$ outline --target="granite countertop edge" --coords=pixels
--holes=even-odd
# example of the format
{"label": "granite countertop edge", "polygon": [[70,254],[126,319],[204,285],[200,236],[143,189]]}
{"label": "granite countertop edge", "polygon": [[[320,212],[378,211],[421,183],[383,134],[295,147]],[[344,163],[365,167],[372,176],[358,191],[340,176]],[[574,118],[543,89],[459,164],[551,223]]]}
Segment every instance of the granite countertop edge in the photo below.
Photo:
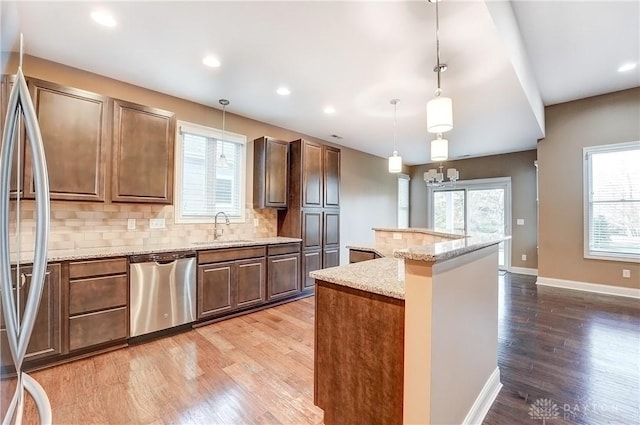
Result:
{"label": "granite countertop edge", "polygon": [[405,299],[404,281],[398,279],[398,260],[393,258],[385,257],[382,258],[353,263],[346,265],[313,271],[309,273],[310,277],[338,285],[401,300]]}
{"label": "granite countertop edge", "polygon": [[491,246],[511,238],[511,236],[479,235],[475,236],[470,236],[464,239],[460,239],[435,243],[431,245],[410,247],[396,250],[393,256],[398,259],[405,259],[429,262],[440,262],[452,259],[459,256]]}
{"label": "granite countertop edge", "polygon": [[[257,238],[249,240],[234,240],[206,243],[193,243],[167,244],[143,246],[133,246],[84,248],[72,250],[49,250],[47,256],[47,262],[58,262],[72,260],[87,260],[103,258],[162,253],[184,251],[199,251],[215,249],[246,247],[264,245],[271,245],[297,242],[301,242],[300,238],[278,237],[267,237],[265,238]],[[27,264],[33,261],[33,252],[23,252],[19,255],[21,263]],[[16,255],[12,255],[11,262],[15,264]]]}
{"label": "granite countertop edge", "polygon": [[418,233],[427,234],[435,236],[444,237],[452,239],[458,239],[468,237],[463,233],[448,233],[436,231],[426,228],[393,228],[375,227],[371,230],[378,231],[382,231],[398,233]]}

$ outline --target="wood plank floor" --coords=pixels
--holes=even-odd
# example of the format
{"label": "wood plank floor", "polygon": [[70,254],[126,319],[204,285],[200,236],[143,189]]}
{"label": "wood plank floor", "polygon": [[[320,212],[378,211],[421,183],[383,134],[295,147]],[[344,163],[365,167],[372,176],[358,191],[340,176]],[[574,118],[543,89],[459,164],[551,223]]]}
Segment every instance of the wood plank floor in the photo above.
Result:
{"label": "wood plank floor", "polygon": [[[320,424],[323,413],[313,405],[313,297],[159,340],[32,373],[49,394],[56,424]],[[499,364],[504,387],[485,419],[484,425],[541,423],[545,414],[548,424],[639,424],[640,417],[640,301],[546,288],[537,288],[533,277],[507,274],[501,277],[499,347]],[[12,382],[3,381],[1,402],[5,406]],[[35,423],[35,409],[30,403],[26,413],[27,423]],[[531,404],[547,402],[546,408],[531,412]]]}

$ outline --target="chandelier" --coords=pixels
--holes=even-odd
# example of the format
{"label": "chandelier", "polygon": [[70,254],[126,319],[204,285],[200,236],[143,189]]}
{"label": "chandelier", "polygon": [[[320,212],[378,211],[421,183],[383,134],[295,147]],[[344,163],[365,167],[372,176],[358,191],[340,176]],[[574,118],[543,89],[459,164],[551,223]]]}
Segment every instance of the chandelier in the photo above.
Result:
{"label": "chandelier", "polygon": [[425,172],[424,173],[423,177],[428,187],[442,187],[448,185],[455,186],[456,181],[459,180],[459,172],[454,168],[447,168],[446,178],[450,181],[445,183],[445,180],[443,170],[443,166],[441,165],[436,169],[430,169]]}

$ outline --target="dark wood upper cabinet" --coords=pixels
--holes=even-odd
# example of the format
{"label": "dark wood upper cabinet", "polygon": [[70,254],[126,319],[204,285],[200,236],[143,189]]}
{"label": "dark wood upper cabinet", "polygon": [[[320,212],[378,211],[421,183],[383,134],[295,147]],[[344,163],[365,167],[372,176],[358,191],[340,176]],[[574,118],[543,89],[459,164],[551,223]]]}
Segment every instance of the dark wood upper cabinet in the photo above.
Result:
{"label": "dark wood upper cabinet", "polygon": [[323,187],[322,152],[323,146],[306,141],[302,144],[303,155],[302,153],[302,207],[322,207],[323,197]]}
{"label": "dark wood upper cabinet", "polygon": [[329,146],[325,146],[323,151],[324,153],[324,165],[323,169],[324,175],[324,207],[339,207],[340,175],[340,150]]}
{"label": "dark wood upper cabinet", "polygon": [[173,192],[173,177],[175,126],[175,113],[118,100],[114,100],[112,173],[111,180],[111,201],[119,202],[171,204]]}
{"label": "dark wood upper cabinet", "polygon": [[[48,168],[50,198],[56,200],[105,201],[105,176],[108,157],[109,139],[108,135],[109,125],[110,100],[105,96],[40,80],[30,79],[29,85],[41,131]],[[25,165],[26,197],[33,198],[35,194],[33,183],[33,170],[31,165],[29,149]]]}
{"label": "dark wood upper cabinet", "polygon": [[[4,132],[5,122],[8,106],[9,96],[15,81],[15,75],[1,75],[0,80],[0,148],[2,145],[2,139]],[[24,176],[24,159],[25,143],[22,143],[20,147],[20,155],[17,154],[18,151],[14,149],[14,153],[12,159],[12,170],[10,178],[10,193],[12,198],[15,198],[17,192],[18,174],[22,177]],[[24,130],[20,119],[14,133],[21,132],[24,140]],[[20,189],[21,194],[24,186],[24,178],[20,178]]]}
{"label": "dark wood upper cabinet", "polygon": [[254,208],[286,208],[288,204],[289,154],[289,143],[268,137],[262,137],[254,140],[254,163],[253,198]]}

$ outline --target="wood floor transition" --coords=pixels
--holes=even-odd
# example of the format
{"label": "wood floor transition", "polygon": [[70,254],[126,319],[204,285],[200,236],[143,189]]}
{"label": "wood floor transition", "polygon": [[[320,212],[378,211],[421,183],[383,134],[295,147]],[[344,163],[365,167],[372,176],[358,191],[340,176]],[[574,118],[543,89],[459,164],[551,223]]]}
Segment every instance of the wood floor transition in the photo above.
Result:
{"label": "wood floor transition", "polygon": [[[314,299],[308,298],[144,344],[32,373],[50,396],[55,424],[320,424],[323,413],[313,405],[313,339]],[[485,425],[542,423],[543,418],[549,424],[640,424],[640,301],[536,286],[534,277],[507,274],[500,277],[499,366],[504,387],[484,420]],[[15,382],[5,379],[0,400],[5,409]],[[37,423],[33,403],[27,403],[25,423]]]}

